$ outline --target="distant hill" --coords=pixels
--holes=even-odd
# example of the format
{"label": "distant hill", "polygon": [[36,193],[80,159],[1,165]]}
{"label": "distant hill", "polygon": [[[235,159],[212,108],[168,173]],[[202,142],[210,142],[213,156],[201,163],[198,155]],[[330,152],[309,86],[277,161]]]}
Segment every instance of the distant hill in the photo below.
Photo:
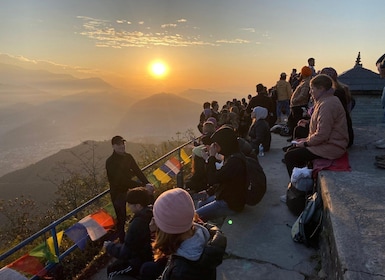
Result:
{"label": "distant hill", "polygon": [[183,133],[190,129],[194,131],[195,134],[199,133],[196,127],[198,123],[201,105],[192,101],[173,94],[161,93],[139,101],[132,105],[126,113],[117,127],[116,132],[120,131],[126,137],[130,139],[136,139],[145,136],[153,139],[164,140],[170,139],[170,137],[175,136],[177,132]]}
{"label": "distant hill", "polygon": [[234,97],[240,100],[247,97],[248,96],[241,93],[225,92],[216,92],[208,90],[200,89],[189,89],[177,94],[180,96],[187,99],[191,100],[200,104],[200,109],[204,108],[202,107],[203,103],[207,101],[209,102],[214,101],[214,100],[219,102],[220,108],[227,102],[225,101],[232,101]]}
{"label": "distant hill", "polygon": [[[67,175],[64,170],[59,168],[59,163],[67,163],[71,169],[80,171],[81,164],[78,158],[72,154],[80,156],[84,160],[88,158],[92,158],[91,147],[95,143],[95,164],[98,168],[98,172],[105,173],[105,161],[112,152],[111,141],[94,142],[96,141],[84,141],[83,143],[68,149],[64,149],[46,158],[19,170],[11,172],[5,175],[0,177],[0,197],[3,199],[13,199],[22,195],[31,196],[42,208],[53,200],[56,187],[50,180],[59,179]],[[141,161],[140,153],[143,149],[142,144],[138,143],[128,142],[125,149],[134,156],[139,163]]]}

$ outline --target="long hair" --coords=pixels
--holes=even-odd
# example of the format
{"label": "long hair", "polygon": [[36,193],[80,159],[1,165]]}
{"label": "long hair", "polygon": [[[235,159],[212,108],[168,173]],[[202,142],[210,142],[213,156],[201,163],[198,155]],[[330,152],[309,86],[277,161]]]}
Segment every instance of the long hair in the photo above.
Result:
{"label": "long hair", "polygon": [[[170,256],[176,252],[182,243],[185,239],[183,237],[185,233],[175,234],[169,234],[164,232],[158,228],[156,232],[155,240],[153,241],[152,245],[154,253],[154,257],[155,261],[156,261],[164,257]],[[203,224],[203,222],[195,212],[194,218],[194,222],[198,223]],[[193,226],[192,228],[195,233],[195,227]]]}

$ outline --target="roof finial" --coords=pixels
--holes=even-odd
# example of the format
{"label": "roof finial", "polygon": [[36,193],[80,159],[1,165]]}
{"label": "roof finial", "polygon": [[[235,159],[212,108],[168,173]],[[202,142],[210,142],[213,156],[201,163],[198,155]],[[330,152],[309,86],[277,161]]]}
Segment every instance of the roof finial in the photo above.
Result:
{"label": "roof finial", "polygon": [[361,61],[360,52],[358,52],[358,55],[356,59],[355,66],[353,67],[362,67]]}

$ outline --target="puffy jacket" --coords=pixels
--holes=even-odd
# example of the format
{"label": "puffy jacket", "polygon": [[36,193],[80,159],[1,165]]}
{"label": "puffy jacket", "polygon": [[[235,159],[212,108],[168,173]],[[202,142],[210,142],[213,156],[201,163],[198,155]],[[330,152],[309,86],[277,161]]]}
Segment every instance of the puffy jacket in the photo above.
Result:
{"label": "puffy jacket", "polygon": [[[216,267],[222,263],[223,258],[227,244],[227,240],[217,227],[207,224],[203,225],[195,224],[196,230],[194,236],[194,240],[190,240],[190,245],[185,244],[189,248],[184,248],[184,254],[181,254],[178,249],[177,253],[171,256],[167,265],[162,275],[161,280],[216,280]],[[194,257],[198,250],[201,252],[197,259]],[[203,243],[200,242],[204,242],[200,250],[198,247]],[[181,244],[182,247],[186,241],[189,242],[188,239]],[[191,256],[187,252],[191,252]]]}

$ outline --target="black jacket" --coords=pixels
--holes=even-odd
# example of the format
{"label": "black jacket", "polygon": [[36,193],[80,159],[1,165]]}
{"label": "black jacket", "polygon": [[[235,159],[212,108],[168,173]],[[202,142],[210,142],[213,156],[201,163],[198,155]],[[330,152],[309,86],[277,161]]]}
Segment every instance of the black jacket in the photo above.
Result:
{"label": "black jacket", "polygon": [[231,155],[240,152],[238,140],[234,133],[234,131],[228,128],[221,128],[216,131],[211,138],[213,142],[217,142],[221,148],[220,152],[224,157],[224,163],[221,169],[217,170],[215,165],[216,159],[214,156],[209,157],[207,168],[208,184],[213,186],[206,191],[210,195],[216,194],[216,200],[225,200],[229,208],[234,211],[241,212],[244,207],[246,199],[245,195],[247,186],[246,182],[247,178],[247,174],[245,166],[241,158],[231,157]]}
{"label": "black jacket", "polygon": [[153,254],[151,244],[151,234],[149,224],[152,218],[152,211],[149,207],[145,207],[139,212],[134,215],[130,222],[128,230],[125,236],[124,243],[111,243],[107,245],[106,249],[107,253],[114,257],[118,259],[130,261],[133,266],[137,266],[138,269],[142,263],[153,260]]}
{"label": "black jacket", "polygon": [[[127,153],[120,155],[114,151],[112,155],[106,160],[106,167],[108,180],[109,180],[111,197],[113,197],[119,194],[126,194],[127,190],[131,188],[149,183],[147,179],[139,167],[131,154]],[[137,183],[131,179],[135,176],[140,180],[142,184]]]}

